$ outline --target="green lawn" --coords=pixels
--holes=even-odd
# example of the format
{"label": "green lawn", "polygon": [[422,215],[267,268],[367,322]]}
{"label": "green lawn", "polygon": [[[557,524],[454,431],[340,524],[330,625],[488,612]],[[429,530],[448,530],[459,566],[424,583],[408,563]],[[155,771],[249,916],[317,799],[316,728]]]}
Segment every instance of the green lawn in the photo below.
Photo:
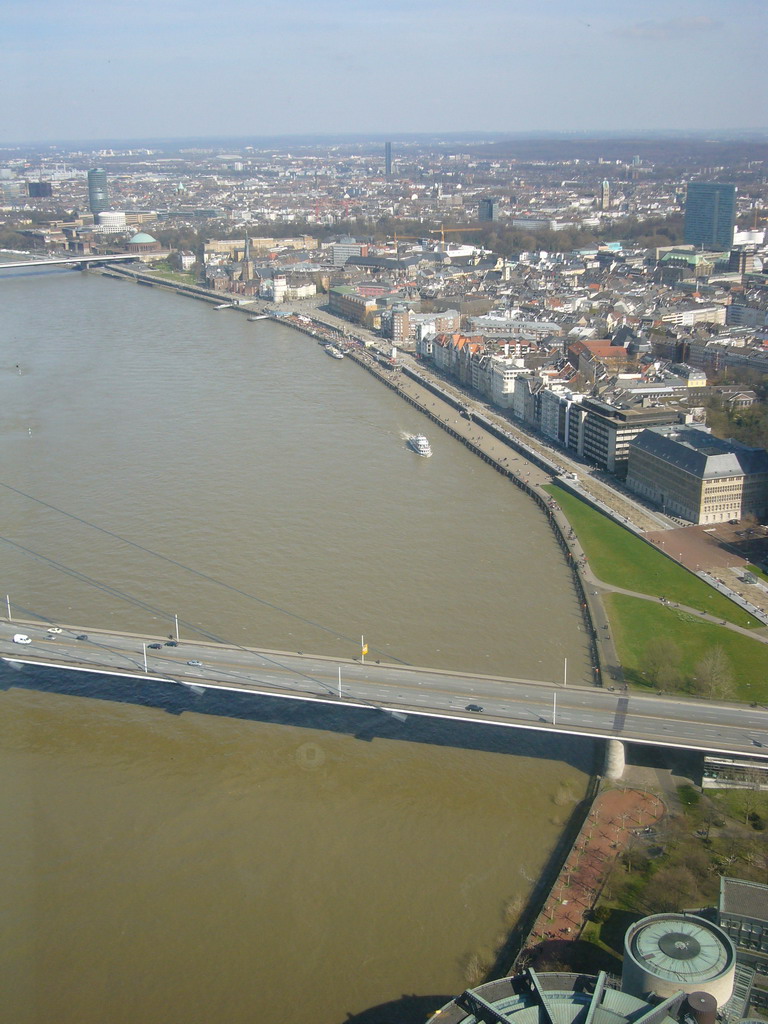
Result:
{"label": "green lawn", "polygon": [[721,646],[731,663],[737,700],[768,702],[768,645],[671,607],[619,594],[606,594],[604,598],[618,655],[628,681],[636,686],[655,688],[645,675],[647,653],[655,638],[662,636],[674,642],[681,651],[680,673],[681,683],[673,689],[684,690],[698,660],[711,648]]}
{"label": "green lawn", "polygon": [[168,280],[177,283],[192,285],[196,284],[195,275],[190,273],[176,271],[164,266],[147,268],[153,275],[164,280]]}
{"label": "green lawn", "polygon": [[609,584],[656,597],[664,596],[668,601],[685,605],[703,611],[741,626],[758,627],[762,625],[735,604],[654,548],[584,502],[570,494],[556,483],[546,488],[559,504],[572,526],[596,576]]}

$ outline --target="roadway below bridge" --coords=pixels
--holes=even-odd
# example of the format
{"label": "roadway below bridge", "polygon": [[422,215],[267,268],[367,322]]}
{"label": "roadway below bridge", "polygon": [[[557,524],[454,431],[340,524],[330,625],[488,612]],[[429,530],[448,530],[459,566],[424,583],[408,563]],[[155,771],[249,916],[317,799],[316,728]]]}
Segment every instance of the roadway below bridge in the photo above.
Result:
{"label": "roadway below bridge", "polygon": [[[451,718],[486,724],[699,750],[708,752],[768,758],[768,708],[710,702],[679,697],[637,694],[538,680],[499,677],[295,653],[227,646],[216,643],[184,640],[173,646],[160,639],[90,630],[86,634],[68,626],[57,634],[48,633],[46,623],[0,622],[0,656],[6,660],[64,669],[125,675],[127,688],[136,687],[139,696],[142,680],[164,681],[204,689],[230,690],[274,697],[315,701],[403,714]],[[17,632],[29,637],[30,643],[14,643]]]}

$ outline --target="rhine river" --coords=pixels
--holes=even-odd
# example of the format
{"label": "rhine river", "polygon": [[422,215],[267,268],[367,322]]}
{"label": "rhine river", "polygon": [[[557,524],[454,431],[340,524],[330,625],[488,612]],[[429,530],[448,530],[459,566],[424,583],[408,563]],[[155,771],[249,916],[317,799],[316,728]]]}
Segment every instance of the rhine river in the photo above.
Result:
{"label": "rhine river", "polygon": [[[409,1020],[475,981],[508,931],[586,785],[593,750],[587,741],[410,719],[381,728],[351,714],[322,720],[313,705],[270,701],[208,713],[112,700],[85,676],[77,693],[44,692],[29,674],[1,668],[0,757],[2,762],[3,1022],[18,1024],[151,1024],[309,1020],[319,1024]],[[0,369],[2,590],[21,617],[165,637],[179,615],[182,639],[199,631],[234,643],[355,657],[364,633],[372,658],[543,679],[561,679],[566,656],[569,682],[589,680],[588,654],[570,574],[542,514],[512,486],[354,364],[329,359],[314,342],[289,328],[210,307],[174,294],[87,274],[63,271],[0,277],[3,329]],[[427,431],[435,454],[422,460],[404,446],[406,433]]]}

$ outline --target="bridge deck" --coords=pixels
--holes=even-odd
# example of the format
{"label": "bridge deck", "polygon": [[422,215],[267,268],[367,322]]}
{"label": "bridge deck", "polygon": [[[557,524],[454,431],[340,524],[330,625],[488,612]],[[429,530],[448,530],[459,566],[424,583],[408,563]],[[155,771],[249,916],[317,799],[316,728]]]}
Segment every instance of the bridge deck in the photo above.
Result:
{"label": "bridge deck", "polygon": [[[674,697],[643,695],[536,680],[492,676],[240,647],[191,640],[153,650],[146,645],[159,639],[89,630],[87,640],[76,640],[81,631],[68,628],[53,638],[41,624],[4,622],[0,624],[0,656],[6,660],[69,669],[122,675],[136,681],[149,678],[180,684],[412,714],[468,720],[475,723],[625,740],[632,742],[768,758],[768,709]],[[11,637],[20,631],[30,637],[30,644],[15,644]]]}
{"label": "bridge deck", "polygon": [[8,263],[0,263],[0,270],[7,269],[22,269],[30,267],[52,266],[77,264],[126,262],[138,260],[138,255],[131,253],[123,253],[121,254],[97,255],[80,255],[74,254],[66,256],[50,258],[41,258]]}

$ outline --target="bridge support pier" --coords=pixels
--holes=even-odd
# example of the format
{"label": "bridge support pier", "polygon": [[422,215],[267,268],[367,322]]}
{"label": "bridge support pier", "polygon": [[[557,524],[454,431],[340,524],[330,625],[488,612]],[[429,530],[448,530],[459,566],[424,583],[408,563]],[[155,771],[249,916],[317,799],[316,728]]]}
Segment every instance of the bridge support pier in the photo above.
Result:
{"label": "bridge support pier", "polygon": [[624,743],[619,740],[611,738],[606,741],[606,747],[603,774],[606,779],[615,780],[620,780],[623,776],[625,765],[625,750]]}

